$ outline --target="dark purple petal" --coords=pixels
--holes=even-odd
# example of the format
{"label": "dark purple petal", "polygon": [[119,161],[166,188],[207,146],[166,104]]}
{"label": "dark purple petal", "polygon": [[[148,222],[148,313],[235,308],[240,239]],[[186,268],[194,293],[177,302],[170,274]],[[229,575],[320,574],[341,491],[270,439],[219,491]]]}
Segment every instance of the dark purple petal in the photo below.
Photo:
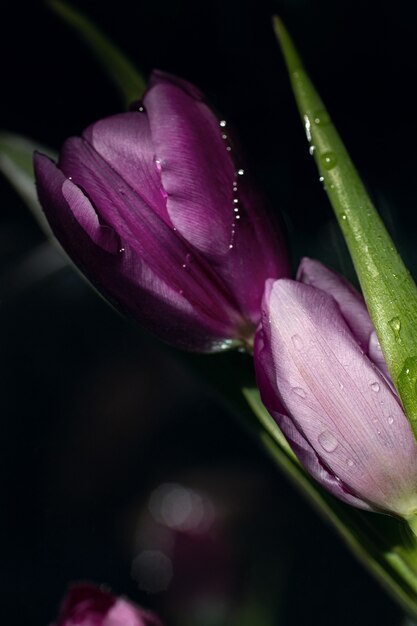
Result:
{"label": "dark purple petal", "polygon": [[194,98],[173,83],[158,82],[145,94],[144,101],[149,121],[156,157],[160,164],[163,186],[168,195],[167,202],[168,213],[174,226],[194,247],[208,255],[226,254],[232,241],[232,224],[234,220],[233,201],[233,183],[235,179],[235,168],[230,156],[217,119],[205,103]]}
{"label": "dark purple petal", "polygon": [[85,140],[74,138],[66,141],[61,154],[61,165],[66,175],[70,176],[75,183],[85,190],[99,215],[101,221],[111,226],[119,235],[122,249],[131,248],[146,264],[159,279],[183,295],[204,313],[218,320],[230,320],[231,324],[242,324],[231,296],[227,294],[225,286],[220,283],[208,265],[203,262],[173,228],[169,225],[139,197],[119,174],[110,167],[102,158]]}
{"label": "dark purple petal", "polygon": [[[150,132],[149,124],[145,114],[137,112],[116,115],[97,122],[86,129],[83,133],[83,137],[102,158],[131,188],[141,199],[146,204],[169,224],[170,222],[166,207],[166,193],[163,188],[159,169],[155,159],[155,151]],[[65,156],[62,154],[60,165],[66,174],[72,168],[67,166]]]}
{"label": "dark purple petal", "polygon": [[196,86],[182,78],[172,74],[159,70],[153,70],[150,78],[149,85],[149,89],[159,84],[171,84],[179,88],[190,96],[196,100],[205,100],[205,96]]}
{"label": "dark purple petal", "polygon": [[[188,301],[187,295],[161,279],[128,243],[121,249],[118,244],[110,252],[101,246],[102,238],[97,236],[97,232],[113,233],[112,237],[117,241],[117,235],[113,230],[99,224],[94,231],[90,224],[97,224],[92,214],[89,220],[81,219],[78,212],[80,192],[46,156],[36,154],[35,165],[39,197],[49,222],[57,238],[73,260],[100,291],[113,303],[133,318],[138,319],[163,338],[185,349],[207,351],[221,350],[228,345],[235,331],[230,317],[221,310],[215,318],[215,311],[207,312]],[[75,187],[75,193],[66,193]],[[73,202],[75,196],[75,214]],[[183,291],[187,290],[184,283]]]}
{"label": "dark purple petal", "polygon": [[[297,282],[283,279],[268,284],[264,303],[262,359],[256,363],[257,370],[265,368],[270,382],[265,398],[266,405],[273,389],[285,414],[290,417],[296,430],[316,453],[320,466],[339,479],[348,493],[376,508],[402,514],[417,504],[415,489],[417,478],[417,447],[408,421],[397,398],[380,372],[363,353],[346,325],[335,301],[321,290]],[[310,463],[309,470],[317,472]]]}
{"label": "dark purple petal", "polygon": [[213,265],[228,287],[234,294],[243,313],[257,325],[260,319],[261,304],[266,279],[290,276],[290,269],[286,243],[283,236],[282,231],[277,222],[268,217],[265,199],[255,191],[254,186],[248,181],[248,174],[238,175],[235,198],[237,199],[234,228],[233,248],[217,262],[213,260]]}

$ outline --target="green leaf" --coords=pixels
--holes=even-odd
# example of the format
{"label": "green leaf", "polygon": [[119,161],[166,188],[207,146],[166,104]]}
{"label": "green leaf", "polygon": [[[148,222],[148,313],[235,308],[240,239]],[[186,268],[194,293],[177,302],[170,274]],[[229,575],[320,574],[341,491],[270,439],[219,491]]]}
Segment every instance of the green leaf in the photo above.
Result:
{"label": "green leaf", "polygon": [[77,32],[103,67],[111,79],[118,88],[127,106],[142,96],[146,88],[146,81],[130,60],[109,40],[91,20],[67,3],[61,0],[46,0],[49,7]]}
{"label": "green leaf", "polygon": [[401,398],[415,435],[417,438],[417,288],[409,272],[405,266],[371,200],[321,99],[304,69],[299,56],[287,31],[279,18],[274,18],[274,29],[283,52],[296,100],[319,172],[350,252],[388,367]]}
{"label": "green leaf", "polygon": [[31,140],[15,134],[4,132],[0,132],[0,170],[13,186],[31,210],[35,218],[46,233],[52,237],[51,230],[45,217],[38,201],[34,179],[33,164],[33,154],[35,150],[39,151],[49,156],[55,160],[57,158],[54,152],[48,148]]}

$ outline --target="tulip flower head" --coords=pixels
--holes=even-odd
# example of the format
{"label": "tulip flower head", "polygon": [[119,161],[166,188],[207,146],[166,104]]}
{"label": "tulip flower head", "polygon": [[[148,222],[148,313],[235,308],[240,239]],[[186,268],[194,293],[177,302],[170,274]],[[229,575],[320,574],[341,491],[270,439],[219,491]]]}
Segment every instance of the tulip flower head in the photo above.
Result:
{"label": "tulip flower head", "polygon": [[60,614],[58,620],[54,626],[162,626],[160,620],[154,615],[144,610],[124,599],[115,597],[109,592],[90,584],[79,584],[71,587],[61,607]]}
{"label": "tulip flower head", "polygon": [[174,345],[196,351],[217,351],[231,346],[251,344],[259,316],[265,280],[288,275],[288,263],[282,236],[267,217],[263,201],[249,182],[248,177],[233,153],[226,123],[218,119],[195,87],[177,77],[155,72],[138,110],[113,116],[97,122],[86,129],[81,137],[68,139],[63,146],[57,166],[46,156],[37,154],[34,161],[39,198],[52,229],[68,254],[100,291],[119,308]]}
{"label": "tulip flower head", "polygon": [[298,281],[284,279],[268,281],[263,301],[262,322],[255,341],[255,360],[259,389],[264,403],[281,428],[298,458],[315,479],[337,497],[359,508],[411,518],[417,510],[417,445],[407,418],[389,377],[363,298],[346,281],[317,262],[303,259],[298,274]]}

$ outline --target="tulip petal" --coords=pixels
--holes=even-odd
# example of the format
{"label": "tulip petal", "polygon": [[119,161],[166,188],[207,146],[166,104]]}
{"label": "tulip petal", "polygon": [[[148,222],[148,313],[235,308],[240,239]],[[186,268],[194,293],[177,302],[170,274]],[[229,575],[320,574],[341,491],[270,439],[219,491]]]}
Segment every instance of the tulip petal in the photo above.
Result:
{"label": "tulip petal", "polygon": [[[111,302],[128,315],[140,320],[161,337],[169,341],[175,336],[177,346],[191,350],[200,350],[204,352],[219,351],[230,345],[234,332],[230,317],[219,314],[219,318],[203,310],[187,298],[187,282],[180,288],[175,288],[172,284],[161,279],[128,243],[123,242],[123,248],[120,248],[119,239],[113,230],[100,224],[90,202],[73,183],[69,181],[48,157],[37,154],[34,161],[40,199],[48,220],[56,236],[69,255],[91,281]],[[115,248],[109,245],[113,240],[114,236]]]}
{"label": "tulip petal", "polygon": [[234,230],[233,246],[224,256],[212,261],[213,266],[234,294],[240,308],[246,317],[250,319],[257,325],[260,320],[261,305],[265,282],[266,278],[277,278],[290,276],[290,269],[286,244],[279,224],[268,215],[265,199],[256,191],[246,172],[238,177],[235,196],[237,200],[235,221],[233,226]]}
{"label": "tulip petal", "polygon": [[90,199],[97,211],[102,222],[110,225],[119,235],[123,248],[129,247],[137,253],[163,282],[169,284],[179,292],[183,291],[189,300],[218,320],[230,320],[231,324],[242,324],[236,308],[225,286],[219,280],[208,263],[199,257],[179,234],[154,212],[118,173],[83,139],[71,138],[65,142],[62,150],[60,163],[66,175],[71,177],[74,182],[87,192]]}
{"label": "tulip petal", "polygon": [[35,160],[36,172],[38,184],[38,188],[41,198],[41,202],[47,204],[50,197],[62,194],[63,197],[71,207],[73,216],[84,231],[97,246],[112,254],[117,254],[120,247],[120,242],[114,230],[106,226],[100,224],[97,214],[88,198],[82,192],[72,181],[67,179],[50,158],[41,154],[35,154]]}
{"label": "tulip petal", "polygon": [[325,488],[338,498],[352,505],[365,510],[371,510],[369,504],[350,493],[340,480],[325,467],[309,442],[297,428],[293,420],[284,414],[285,409],[276,390],[276,381],[275,372],[268,348],[264,343],[265,335],[262,328],[257,331],[255,343],[255,359],[257,383],[261,393],[263,402],[272,416],[276,421],[297,457],[308,470],[311,475]]}
{"label": "tulip petal", "polygon": [[[401,514],[417,504],[415,489],[417,478],[417,447],[408,422],[397,399],[384,377],[361,350],[346,324],[334,299],[320,289],[290,280],[282,279],[274,282],[269,280],[265,295],[262,328],[264,345],[262,359],[256,366],[265,370],[270,386],[277,395],[286,415],[290,417],[296,429],[315,452],[321,466],[338,478],[351,494],[375,508]],[[303,458],[307,468],[320,480],[317,466],[308,455]],[[269,390],[265,399],[268,403]]]}
{"label": "tulip petal", "polygon": [[[168,223],[171,224],[166,207],[166,194],[163,188],[158,165],[155,161],[155,152],[146,115],[138,112],[115,115],[97,122],[88,127],[83,133],[83,137],[102,158],[124,179],[144,202]],[[61,158],[61,164],[65,172],[65,160]]]}
{"label": "tulip petal", "polygon": [[183,89],[172,83],[156,82],[145,95],[144,102],[149,120],[155,152],[161,167],[161,175],[164,188],[168,195],[167,202],[168,213],[174,225],[187,240],[200,251],[209,255],[226,254],[232,241],[232,224],[234,220],[233,203],[233,183],[236,177],[235,168],[217,119],[205,103],[192,97]]}
{"label": "tulip petal", "polygon": [[318,261],[305,257],[301,261],[298,270],[296,279],[305,284],[321,289],[334,298],[339,306],[343,316],[346,322],[364,351],[367,351],[370,337],[373,330],[373,325],[363,298],[361,294],[341,275],[331,270]]}

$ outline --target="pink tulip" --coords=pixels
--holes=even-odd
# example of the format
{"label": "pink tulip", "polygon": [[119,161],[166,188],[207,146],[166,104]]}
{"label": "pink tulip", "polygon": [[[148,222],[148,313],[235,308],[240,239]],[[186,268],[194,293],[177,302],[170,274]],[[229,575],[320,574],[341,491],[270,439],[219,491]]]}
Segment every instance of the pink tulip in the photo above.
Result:
{"label": "pink tulip", "polygon": [[90,584],[78,584],[71,587],[62,604],[58,620],[54,626],[163,626],[157,617],[122,598],[117,598],[109,592]]}
{"label": "pink tulip", "polygon": [[257,334],[255,345],[255,359],[258,383],[264,403],[281,428],[298,458],[315,479],[337,497],[359,508],[389,513],[407,518],[417,511],[417,445],[399,399],[391,383],[371,321],[362,298],[348,282],[316,261],[303,259],[298,274],[298,281],[284,279],[268,280],[263,303],[262,322]]}

